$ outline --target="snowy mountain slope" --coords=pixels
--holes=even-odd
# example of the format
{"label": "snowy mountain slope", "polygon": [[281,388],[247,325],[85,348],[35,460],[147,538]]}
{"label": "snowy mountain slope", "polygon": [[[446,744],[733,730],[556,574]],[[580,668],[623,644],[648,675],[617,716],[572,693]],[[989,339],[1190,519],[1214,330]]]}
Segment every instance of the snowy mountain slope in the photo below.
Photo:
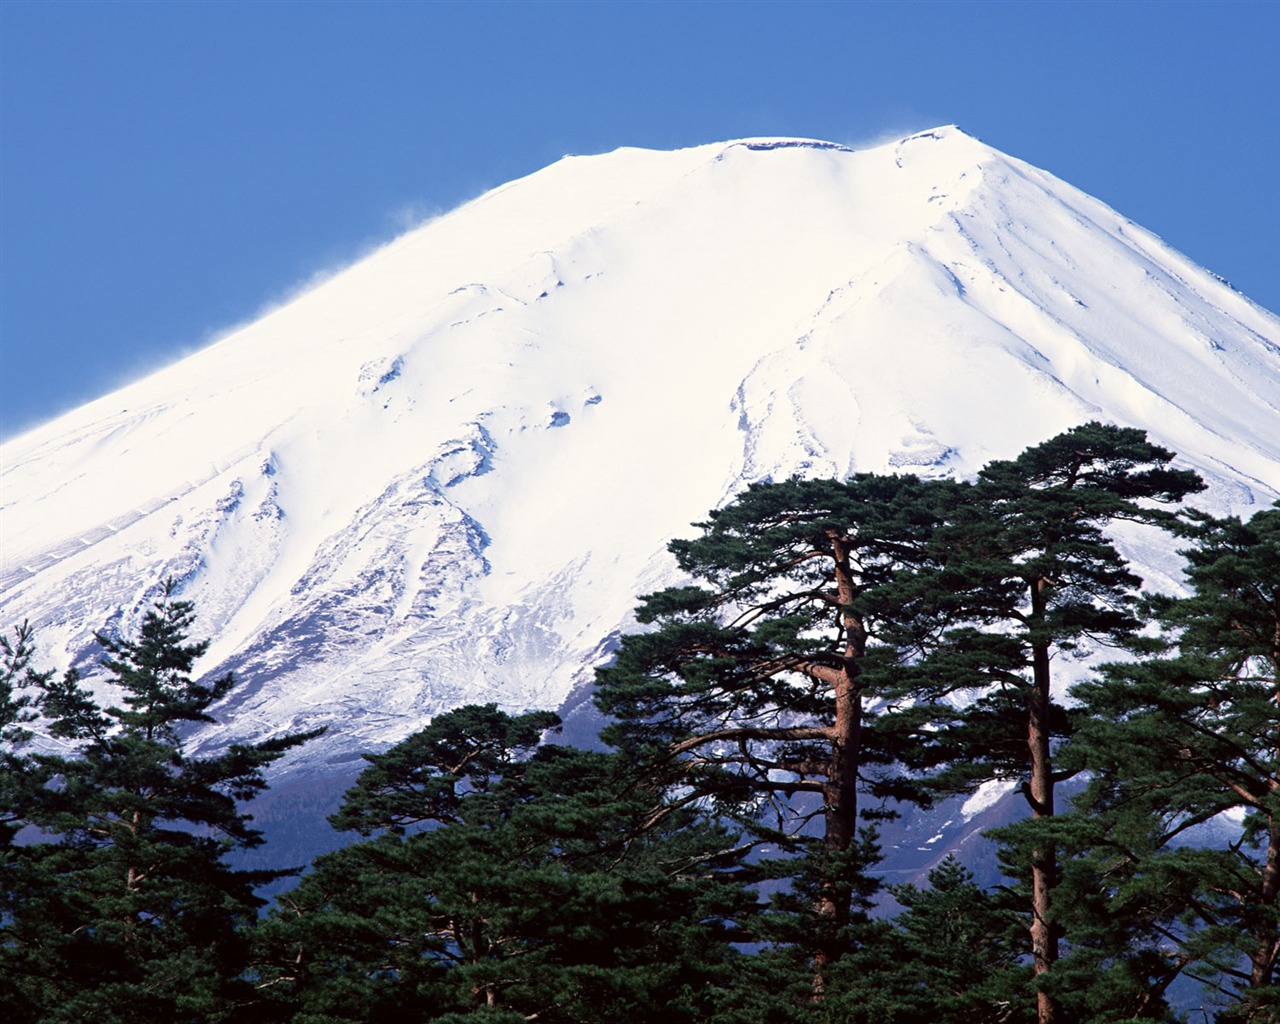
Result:
{"label": "snowy mountain slope", "polygon": [[[131,628],[165,576],[179,578],[213,644],[202,668],[233,668],[246,683],[204,743],[329,723],[330,733],[298,756],[317,769],[401,738],[439,710],[480,699],[515,708],[558,706],[589,679],[641,593],[671,579],[665,543],[752,480],[868,470],[964,474],[1091,417],[1144,427],[1212,482],[1203,504],[1246,513],[1280,494],[1280,321],[1103,204],[951,127],[862,151],[806,140],[747,140],[666,153],[632,150],[565,160],[435,219],[204,351],[14,440],[0,448],[0,623],[33,620],[46,657],[93,666],[92,630]],[[1177,560],[1134,539],[1134,553],[1153,585],[1171,584]]]}

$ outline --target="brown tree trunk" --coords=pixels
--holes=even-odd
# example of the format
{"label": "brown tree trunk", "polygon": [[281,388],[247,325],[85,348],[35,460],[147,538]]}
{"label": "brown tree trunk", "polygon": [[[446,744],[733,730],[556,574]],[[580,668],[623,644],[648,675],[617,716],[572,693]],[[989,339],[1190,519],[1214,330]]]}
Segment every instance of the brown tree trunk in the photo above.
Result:
{"label": "brown tree trunk", "polygon": [[[1280,820],[1272,815],[1269,820],[1267,852],[1261,882],[1260,901],[1267,910],[1274,910],[1280,893]],[[1251,989],[1258,989],[1271,984],[1280,952],[1280,937],[1275,926],[1268,926],[1266,935],[1259,936],[1259,941],[1251,958]],[[1271,700],[1280,708],[1280,615],[1275,618],[1272,648],[1268,658],[1274,687]],[[1267,781],[1273,795],[1280,786],[1280,781],[1274,775]],[[1280,755],[1280,748],[1274,752]]]}
{"label": "brown tree trunk", "polygon": [[[860,619],[847,610],[855,595],[847,541],[835,532],[830,535],[837,589],[845,632],[844,664],[834,687],[834,721],[830,736],[830,755],[823,787],[824,811],[824,849],[828,854],[837,856],[848,851],[855,841],[857,829],[857,780],[861,751],[862,708],[861,691],[857,680],[859,661],[865,653],[866,631]],[[840,933],[849,923],[852,885],[842,872],[822,882],[815,906],[818,930],[814,961],[813,991],[815,999],[820,999],[825,989],[829,967],[840,954]]]}
{"label": "brown tree trunk", "polygon": [[[1274,925],[1267,924],[1265,934],[1257,936],[1258,941],[1251,958],[1251,970],[1250,989],[1257,990],[1271,985],[1280,949],[1280,938]],[[1280,890],[1280,821],[1273,817],[1269,823],[1268,847],[1261,881],[1260,902],[1263,907],[1270,909],[1275,907]]]}
{"label": "brown tree trunk", "polygon": [[[1028,704],[1028,741],[1030,768],[1028,795],[1034,818],[1046,818],[1054,815],[1054,784],[1052,775],[1050,710],[1051,700],[1049,650],[1043,642],[1032,642],[1033,682]],[[1050,901],[1056,873],[1056,850],[1051,845],[1031,851],[1032,917],[1030,931],[1035,976],[1045,974],[1058,959],[1058,938],[1051,914]],[[1059,1020],[1058,1003],[1046,992],[1037,992],[1037,1024],[1055,1024]],[[1041,623],[1045,616],[1047,580],[1036,580],[1031,589],[1032,623]]]}

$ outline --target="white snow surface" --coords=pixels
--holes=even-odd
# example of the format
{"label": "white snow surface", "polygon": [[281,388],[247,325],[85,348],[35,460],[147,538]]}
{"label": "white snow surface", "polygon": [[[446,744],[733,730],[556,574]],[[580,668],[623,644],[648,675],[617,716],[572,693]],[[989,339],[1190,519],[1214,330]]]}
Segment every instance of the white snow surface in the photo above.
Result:
{"label": "white snow surface", "polygon": [[[243,685],[196,742],[209,746],[325,724],[330,732],[295,756],[313,769],[398,740],[446,708],[491,700],[510,710],[557,706],[588,681],[620,631],[631,628],[635,596],[676,579],[665,545],[753,480],[886,471],[965,475],[1090,418],[1142,427],[1212,484],[1200,505],[1247,515],[1280,494],[1280,320],[1108,207],[1050,175],[947,126],[860,151],[810,140],[745,140],[662,153],[628,148],[602,156],[570,157],[419,227],[268,315],[187,358],[0,447],[0,624],[34,623],[44,664],[94,666],[93,630],[132,631],[167,576],[198,606],[198,634],[214,639],[201,671],[235,670]],[[1177,585],[1178,558],[1138,535],[1125,540],[1150,584]]]}

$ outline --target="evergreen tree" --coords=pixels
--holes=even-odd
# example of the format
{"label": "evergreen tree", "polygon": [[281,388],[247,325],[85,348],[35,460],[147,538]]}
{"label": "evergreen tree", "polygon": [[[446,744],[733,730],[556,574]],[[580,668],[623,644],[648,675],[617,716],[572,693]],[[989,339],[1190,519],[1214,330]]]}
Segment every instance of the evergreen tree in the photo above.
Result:
{"label": "evergreen tree", "polygon": [[194,616],[191,603],[178,599],[171,581],[144,618],[137,641],[97,635],[107,654],[103,661],[124,706],[102,709],[74,675],[40,677],[39,707],[50,734],[74,745],[75,756],[32,755],[32,761],[48,782],[23,809],[23,823],[39,829],[40,840],[12,849],[0,953],[11,999],[9,1020],[143,1022],[235,1020],[237,1002],[250,994],[239,978],[247,962],[246,931],[263,902],[254,896],[254,886],[283,873],[237,871],[225,863],[227,853],[262,842],[237,804],[264,790],[263,768],[317,733],[288,735],[257,744],[237,744],[215,757],[193,757],[184,750],[181,727],[213,720],[208,710],[233,689],[231,675],[207,682],[192,679],[189,672],[207,644],[185,642]]}
{"label": "evergreen tree", "polygon": [[[672,541],[670,549],[693,582],[643,597],[636,616],[652,630],[624,637],[614,665],[598,672],[597,704],[617,721],[602,736],[691,798],[710,797],[739,812],[757,834],[787,850],[807,845],[811,856],[801,878],[813,900],[800,931],[812,956],[813,993],[820,996],[828,969],[846,948],[856,908],[875,887],[865,870],[875,858],[873,835],[859,836],[859,818],[880,814],[885,800],[922,797],[896,767],[898,737],[879,730],[872,700],[895,685],[903,647],[885,645],[877,636],[894,609],[881,595],[899,572],[917,563],[954,484],[861,474],[848,481],[803,481],[753,485],[725,508],[712,512],[697,539]],[[876,803],[859,808],[860,789]]]}
{"label": "evergreen tree", "polygon": [[490,704],[465,706],[440,716],[428,727],[409,736],[382,754],[363,756],[369,764],[346,795],[341,809],[329,819],[336,829],[355,831],[366,837],[385,831],[401,836],[408,829],[428,823],[443,825],[459,823],[463,796],[486,792],[539,746],[545,733],[559,727],[559,717],[551,712],[535,711],[512,717]]}
{"label": "evergreen tree", "polygon": [[1020,914],[974,884],[973,875],[951,856],[929,873],[929,889],[909,885],[894,886],[891,891],[903,911],[862,948],[839,963],[821,1019],[854,1024],[1023,1024],[1035,1020],[1035,997],[1030,986],[1030,968],[1023,962],[1024,932]]}
{"label": "evergreen tree", "polygon": [[1084,719],[1070,755],[1094,775],[1078,806],[1085,851],[1072,889],[1074,901],[1095,929],[1105,919],[1125,923],[1126,954],[1118,959],[1137,974],[1145,992],[1160,994],[1182,970],[1210,985],[1227,1004],[1219,1021],[1273,1022],[1280,1017],[1280,653],[1280,504],[1256,513],[1248,522],[1195,515],[1186,528],[1190,596],[1151,600],[1169,647],[1161,657],[1107,667],[1103,675],[1076,688]]}
{"label": "evergreen tree", "polygon": [[32,794],[40,788],[35,764],[21,752],[33,735],[27,726],[36,719],[35,695],[50,676],[37,673],[31,666],[34,649],[33,631],[26,622],[15,628],[12,636],[0,634],[0,856],[7,857],[7,851],[22,824]]}
{"label": "evergreen tree", "polygon": [[[931,703],[908,714],[933,720],[931,759],[943,768],[935,780],[939,786],[966,788],[988,778],[1018,779],[1033,816],[1015,847],[1029,881],[1031,947],[1037,976],[1047,973],[1058,958],[1060,929],[1050,899],[1059,874],[1055,843],[1045,823],[1055,814],[1055,789],[1065,776],[1053,766],[1055,745],[1068,733],[1068,719],[1053,697],[1053,660],[1090,643],[1125,649],[1141,647],[1134,607],[1139,582],[1104,531],[1115,521],[1167,526],[1172,513],[1162,508],[1203,487],[1194,473],[1169,468],[1174,454],[1150,443],[1141,431],[1090,422],[1029,449],[1013,460],[993,462],[981,470],[974,486],[955,491],[958,502],[932,540],[937,566],[906,579],[899,597],[900,627],[930,638],[916,666],[918,692],[931,693]],[[1058,1019],[1058,1006],[1048,988],[1041,988],[1038,1013],[1041,1024]]]}
{"label": "evergreen tree", "polygon": [[[33,870],[15,840],[26,825],[33,806],[48,780],[48,774],[25,750],[33,736],[29,726],[37,719],[36,698],[42,686],[52,679],[52,673],[37,673],[31,665],[34,652],[34,633],[26,622],[15,628],[12,636],[0,634],[0,928],[14,917],[20,892],[30,887]],[[30,1020],[39,1016],[30,996],[7,971],[0,969],[0,1003],[14,1020]],[[7,937],[0,929],[0,967],[5,966],[4,947]],[[45,884],[53,884],[46,875]]]}
{"label": "evergreen tree", "polygon": [[620,756],[550,746],[529,750],[555,716],[543,712],[509,717],[491,705],[452,711],[371,762],[333,822],[376,837],[322,857],[294,891],[284,895],[263,932],[259,972],[263,994],[276,1000],[279,1015],[297,1021],[369,1021],[391,1019],[576,1022],[613,1020],[678,1022],[712,1020],[732,997],[734,917],[752,910],[755,898],[727,873],[737,862],[730,837],[687,810],[662,804],[636,780]]}

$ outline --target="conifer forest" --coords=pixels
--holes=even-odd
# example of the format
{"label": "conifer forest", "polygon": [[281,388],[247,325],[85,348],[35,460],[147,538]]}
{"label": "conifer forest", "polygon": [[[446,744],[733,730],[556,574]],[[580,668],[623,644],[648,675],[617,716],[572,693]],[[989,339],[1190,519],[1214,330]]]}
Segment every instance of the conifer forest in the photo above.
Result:
{"label": "conifer forest", "polygon": [[[1204,485],[1140,431],[1091,422],[983,469],[970,481],[870,474],[755,484],[669,545],[685,582],[639,598],[637,628],[598,671],[594,699],[606,725],[594,750],[558,744],[556,713],[474,705],[447,712],[391,748],[373,753],[330,822],[347,843],[309,864],[270,870],[237,867],[237,855],[265,843],[245,808],[268,787],[270,769],[315,732],[194,753],[184,740],[193,725],[214,721],[236,678],[195,678],[199,611],[166,582],[136,635],[96,634],[109,688],[42,667],[38,635],[19,625],[0,638],[0,1002],[5,1022],[170,1022],[538,1024],[1117,1024],[1140,1021],[1276,1024],[1280,1015],[1280,503],[1243,520],[1210,516],[1184,502]],[[887,885],[877,872],[881,824],[998,779],[1016,785],[1024,815],[983,838],[998,855],[1004,883],[984,889],[959,859],[947,857],[923,885]],[[1176,594],[1146,592],[1116,544],[1117,533],[1159,537],[1184,557],[1184,587]]]}

